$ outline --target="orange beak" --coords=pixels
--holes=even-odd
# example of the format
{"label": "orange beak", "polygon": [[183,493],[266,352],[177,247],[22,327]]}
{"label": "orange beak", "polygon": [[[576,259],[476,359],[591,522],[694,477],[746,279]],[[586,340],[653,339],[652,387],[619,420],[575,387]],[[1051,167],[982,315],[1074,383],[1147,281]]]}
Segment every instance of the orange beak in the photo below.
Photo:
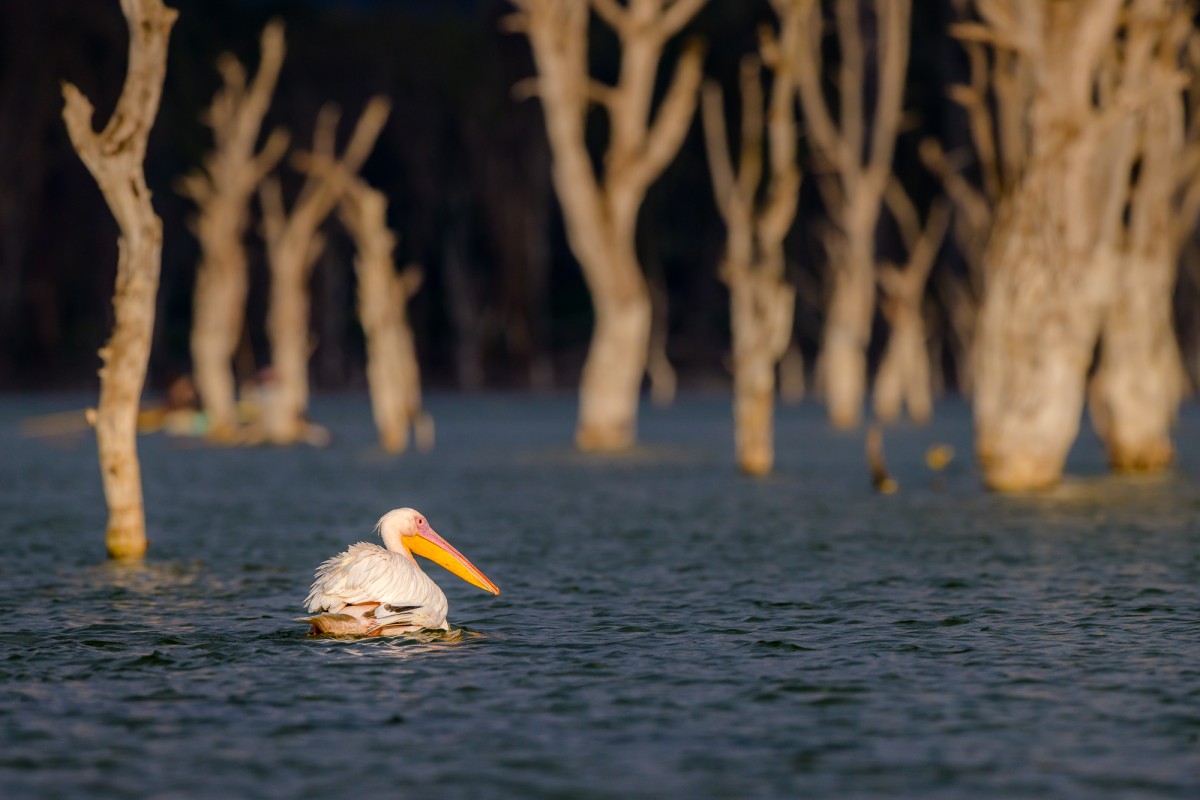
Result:
{"label": "orange beak", "polygon": [[403,542],[414,555],[419,555],[430,560],[446,569],[463,580],[494,595],[499,595],[500,588],[488,578],[463,555],[427,525],[423,525],[417,533],[401,537]]}

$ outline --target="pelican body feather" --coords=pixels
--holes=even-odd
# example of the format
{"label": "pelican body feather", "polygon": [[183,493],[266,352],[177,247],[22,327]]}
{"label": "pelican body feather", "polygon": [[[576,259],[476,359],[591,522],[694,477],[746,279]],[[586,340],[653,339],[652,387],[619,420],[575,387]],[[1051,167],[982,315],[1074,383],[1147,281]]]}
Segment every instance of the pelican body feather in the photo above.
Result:
{"label": "pelican body feather", "polygon": [[[306,601],[307,610],[311,613],[340,614],[361,620],[362,634],[369,635],[399,633],[426,628],[448,629],[447,617],[448,602],[444,593],[408,555],[390,551],[373,543],[358,542],[340,554],[329,558],[319,566]],[[346,608],[372,605],[369,609]],[[412,609],[394,613],[390,609]]]}

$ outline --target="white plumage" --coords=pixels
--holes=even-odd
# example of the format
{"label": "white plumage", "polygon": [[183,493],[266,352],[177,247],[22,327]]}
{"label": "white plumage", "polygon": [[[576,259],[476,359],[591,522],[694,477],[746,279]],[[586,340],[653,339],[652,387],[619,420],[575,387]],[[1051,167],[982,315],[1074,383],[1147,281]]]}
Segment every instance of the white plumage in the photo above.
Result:
{"label": "white plumage", "polygon": [[427,628],[448,630],[447,614],[448,604],[444,593],[418,566],[413,553],[430,558],[469,582],[495,594],[499,593],[498,587],[431,528],[420,512],[404,507],[385,514],[377,526],[385,546],[360,542],[319,565],[306,602],[307,611],[315,615],[301,619],[311,625],[310,634],[359,635],[374,636],[399,634]]}

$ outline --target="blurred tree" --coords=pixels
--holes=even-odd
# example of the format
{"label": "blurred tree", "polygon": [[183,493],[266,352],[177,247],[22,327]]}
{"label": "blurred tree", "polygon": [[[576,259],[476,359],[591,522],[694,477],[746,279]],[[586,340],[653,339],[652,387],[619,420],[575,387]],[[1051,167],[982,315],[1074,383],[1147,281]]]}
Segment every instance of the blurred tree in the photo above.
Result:
{"label": "blurred tree", "polygon": [[63,117],[73,146],[99,186],[120,228],[118,273],[113,299],[115,322],[112,335],[100,352],[102,359],[100,401],[94,417],[103,485],[109,513],[105,539],[109,556],[118,559],[140,559],[146,551],[145,519],[136,438],[138,410],[150,349],[161,260],[162,222],[154,211],[143,168],[148,138],[160,101],[165,74],[169,36],[177,14],[157,0],[122,0],[121,7],[129,29],[129,60],[126,78],[117,106],[104,129],[98,135],[93,128],[93,104],[71,83],[63,83]]}
{"label": "blurred tree", "polygon": [[284,211],[281,187],[276,179],[266,179],[261,185],[260,196],[271,277],[271,294],[268,315],[268,331],[272,354],[273,384],[264,388],[262,418],[265,436],[275,444],[291,444],[305,437],[308,396],[308,364],[312,347],[309,336],[309,300],[308,281],[313,263],[325,244],[317,229],[339,201],[351,180],[365,162],[388,116],[390,104],[380,96],[368,102],[340,159],[335,156],[335,141],[339,112],[332,106],[323,107],[317,120],[312,153],[296,155],[296,166],[308,174],[290,213]]}
{"label": "blurred tree", "polygon": [[[580,389],[580,417],[575,440],[584,450],[619,450],[634,442],[639,390],[646,367],[651,324],[651,299],[635,247],[638,212],[648,188],[676,154],[689,127],[701,78],[701,46],[691,42],[680,56],[673,79],[651,123],[650,117],[662,46],[692,18],[707,0],[631,0],[627,5],[614,0],[512,0],[519,10],[509,20],[510,28],[527,34],[539,73],[530,90],[541,98],[553,160],[553,180],[566,222],[569,244],[580,262],[591,293],[596,322]],[[603,84],[589,77],[587,39],[589,7],[614,30],[621,43],[621,69],[616,85]],[[585,137],[585,119],[590,102],[608,111],[610,136],[600,175],[593,165]]]}
{"label": "blurred tree", "polygon": [[1190,155],[1186,150],[1184,106],[1178,64],[1196,35],[1190,19],[1195,10],[1187,3],[1165,4],[1151,0],[1134,0],[1128,8],[1124,33],[1110,52],[1110,67],[1132,94],[1146,97],[1129,133],[1138,167],[1128,188],[1128,204],[1115,246],[1118,268],[1113,296],[1102,323],[1098,365],[1089,387],[1089,409],[1096,431],[1104,441],[1112,467],[1121,470],[1155,470],[1170,463],[1174,454],[1170,432],[1184,388],[1185,377],[1174,328],[1172,306],[1183,231],[1193,226],[1195,210],[1182,208],[1177,194],[1180,183],[1196,179],[1197,144],[1193,141]]}
{"label": "blurred tree", "polygon": [[407,316],[407,304],[422,282],[421,269],[410,265],[401,274],[396,273],[393,257],[396,239],[386,222],[387,197],[360,179],[352,179],[338,205],[339,217],[354,239],[357,249],[355,268],[358,280],[358,313],[367,341],[367,375],[374,417],[382,446],[387,452],[398,453],[407,449],[409,425],[416,426],[418,448],[428,450],[432,445],[432,418],[422,410],[419,368],[412,333]]}
{"label": "blurred tree", "polygon": [[1119,265],[1116,249],[1128,192],[1137,136],[1130,113],[1146,101],[1146,87],[1106,69],[1121,21],[1124,0],[1097,0],[1087,5],[1066,0],[1028,0],[1015,7],[976,2],[982,25],[958,25],[957,36],[1015,54],[1013,58],[993,61],[993,85],[1029,89],[1024,123],[1007,130],[1002,121],[1019,119],[1014,108],[1007,109],[995,134],[985,129],[984,142],[997,135],[1020,178],[1000,190],[993,229],[983,255],[984,290],[976,334],[976,390],[974,396],[977,450],[988,487],[1004,490],[1036,489],[1056,482],[1079,426],[1088,369],[1104,317],[1116,290]]}
{"label": "blurred tree", "polygon": [[[769,474],[774,463],[773,424],[776,367],[791,338],[796,292],[784,279],[785,264],[783,242],[795,218],[801,177],[796,158],[797,138],[795,83],[791,70],[796,48],[803,46],[798,0],[775,0],[773,5],[779,17],[779,34],[763,29],[762,58],[744,57],[741,70],[742,121],[738,162],[736,169],[729,154],[721,92],[715,81],[706,82],[703,93],[703,119],[715,197],[728,229],[725,255],[721,263],[721,276],[729,287],[733,350],[735,444],[738,468],[751,475]],[[762,179],[764,120],[760,67],[765,62],[773,76],[765,129],[768,140],[768,168],[763,202],[758,201]]]}
{"label": "blurred tree", "polygon": [[903,269],[890,264],[880,264],[877,276],[883,296],[879,307],[889,327],[888,340],[875,377],[873,399],[875,415],[883,422],[890,423],[898,419],[903,405],[912,420],[920,425],[928,422],[933,412],[931,369],[923,307],[926,285],[949,224],[949,208],[944,202],[935,200],[923,228],[911,200],[897,182],[888,190],[893,199],[890,204],[909,255]]}
{"label": "blurred tree", "polygon": [[276,19],[262,31],[260,68],[248,88],[244,66],[230,53],[223,54],[216,64],[224,83],[203,119],[213,131],[214,146],[203,166],[179,181],[179,191],[195,201],[200,211],[192,227],[201,244],[202,260],[197,273],[194,297],[191,348],[196,387],[208,419],[210,437],[224,442],[235,439],[238,425],[232,360],[241,340],[248,287],[247,262],[243,242],[248,219],[248,201],[264,177],[275,167],[287,148],[288,134],[276,128],[256,156],[256,144],[284,57],[283,24]]}
{"label": "blurred tree", "polygon": [[[909,50],[911,0],[872,0],[871,27],[865,27],[861,0],[837,0],[834,5],[839,61],[836,74],[836,104],[824,94],[821,84],[823,25],[820,0],[804,0],[799,12],[803,21],[805,45],[797,49],[794,66],[805,126],[816,163],[814,171],[832,225],[825,238],[831,283],[819,364],[831,421],[839,428],[852,428],[860,422],[867,378],[867,351],[875,309],[876,275],[875,233],[885,192],[892,175],[892,158],[900,125]],[[868,102],[874,102],[873,114],[867,111]]]}

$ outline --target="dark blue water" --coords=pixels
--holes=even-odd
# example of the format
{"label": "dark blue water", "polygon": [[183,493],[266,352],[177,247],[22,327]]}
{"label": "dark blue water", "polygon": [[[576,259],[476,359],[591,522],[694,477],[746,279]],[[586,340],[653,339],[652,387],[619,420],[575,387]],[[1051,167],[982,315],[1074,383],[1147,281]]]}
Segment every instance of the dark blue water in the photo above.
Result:
{"label": "dark blue water", "polygon": [[[0,792],[5,798],[68,797],[731,797],[1199,797],[1200,786],[1200,413],[1187,408],[1180,425],[1183,462],[1165,478],[1107,478],[1098,446],[1086,435],[1070,462],[1077,477],[1045,496],[1001,497],[981,493],[968,457],[970,430],[965,407],[948,403],[931,429],[889,432],[886,451],[901,492],[884,498],[869,492],[860,436],[831,433],[816,406],[780,410],[778,471],[763,481],[733,472],[725,398],[686,397],[675,409],[644,411],[641,447],[622,457],[590,459],[570,449],[575,404],[570,397],[433,397],[439,440],[434,454],[387,458],[375,449],[365,397],[319,400],[314,413],[337,437],[329,449],[215,449],[161,436],[141,440],[153,558],[141,568],[103,564],[104,509],[89,439],[27,440],[16,433],[21,417],[86,402],[86,398],[0,398]],[[412,504],[504,589],[496,599],[429,565],[449,596],[454,636],[421,640],[307,640],[297,617],[316,563],[369,533],[383,511]],[[954,444],[960,455],[941,476],[923,466],[924,448],[935,440]]]}

